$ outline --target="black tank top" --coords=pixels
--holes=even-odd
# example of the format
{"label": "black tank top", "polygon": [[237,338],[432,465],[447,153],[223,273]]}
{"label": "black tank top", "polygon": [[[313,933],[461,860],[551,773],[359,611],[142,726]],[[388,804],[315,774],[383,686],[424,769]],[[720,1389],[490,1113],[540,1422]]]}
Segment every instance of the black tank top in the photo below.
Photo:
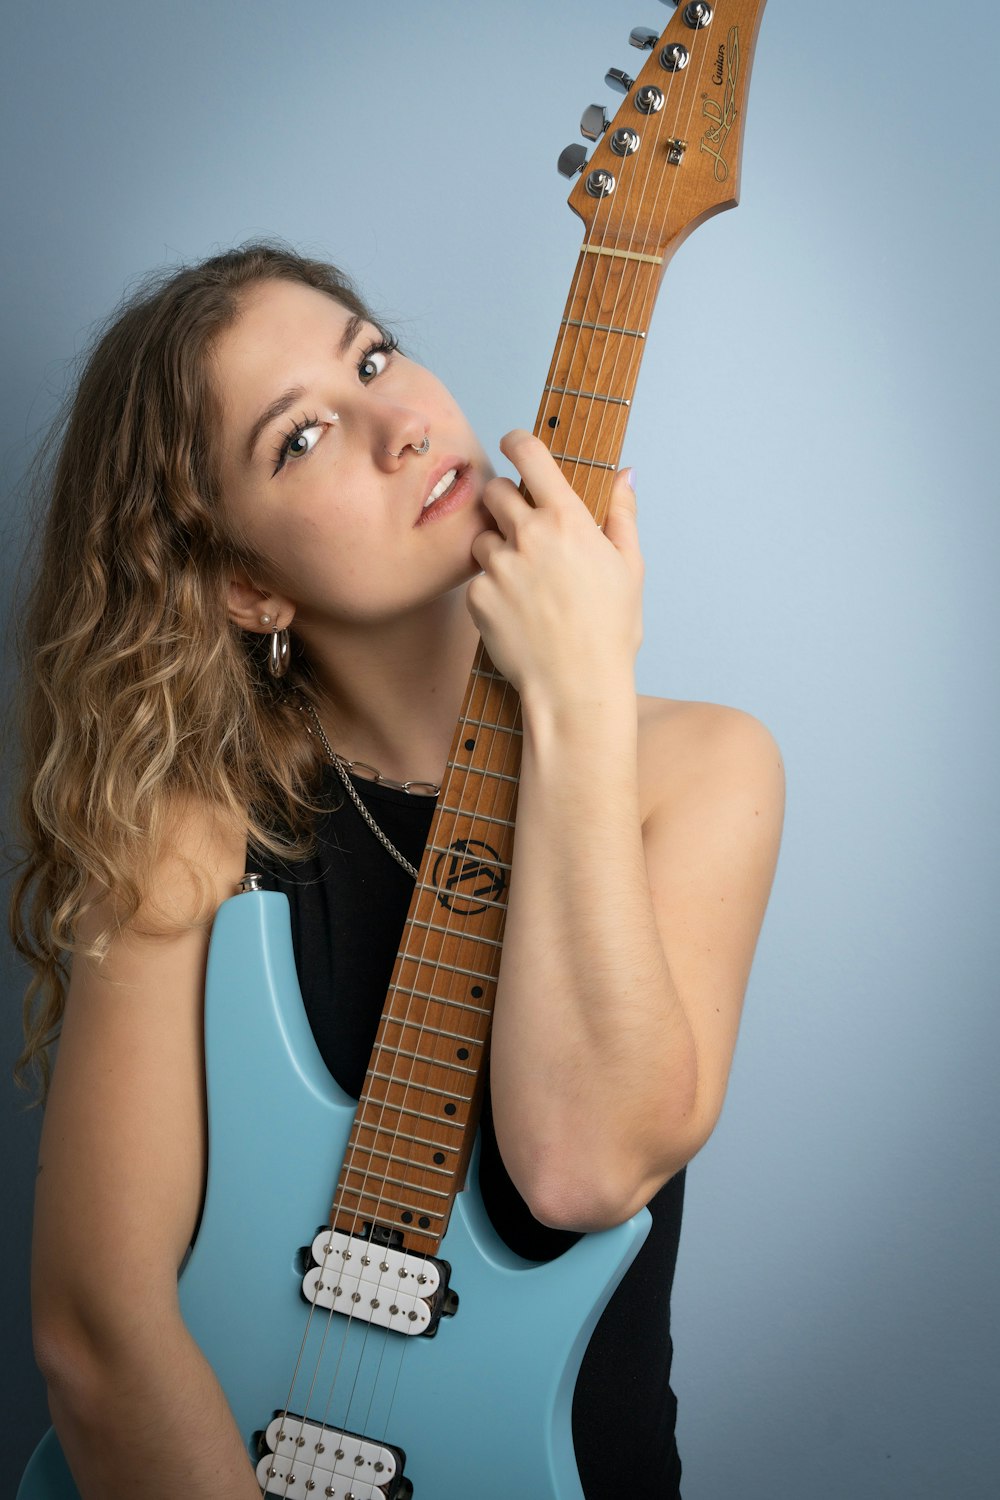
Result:
{"label": "black tank top", "polygon": [[[414,886],[410,877],[382,847],[341,788],[331,768],[325,788],[327,811],[317,820],[315,853],[290,865],[256,852],[249,867],[261,870],[264,888],[283,892],[289,898],[294,951],[305,1008],[319,1050],[337,1083],[356,1099],[360,1094]],[[680,1465],[674,1437],[676,1402],[669,1384],[671,1361],[670,1298],[680,1230],[684,1185],[683,1171],[663,1187],[649,1205],[653,1221],[649,1235],[597,1325],[582,1362],[573,1402],[573,1443],[586,1500],[610,1500],[622,1492],[622,1453],[642,1453],[643,1493],[653,1500],[679,1500]],[[483,1114],[480,1181],[484,1203],[498,1233],[514,1251],[531,1260],[552,1260],[580,1237],[544,1226],[534,1219],[503,1166],[493,1130],[487,1091]],[[433,798],[415,797],[359,779],[354,783],[376,822],[411,863],[419,866],[434,810]]]}

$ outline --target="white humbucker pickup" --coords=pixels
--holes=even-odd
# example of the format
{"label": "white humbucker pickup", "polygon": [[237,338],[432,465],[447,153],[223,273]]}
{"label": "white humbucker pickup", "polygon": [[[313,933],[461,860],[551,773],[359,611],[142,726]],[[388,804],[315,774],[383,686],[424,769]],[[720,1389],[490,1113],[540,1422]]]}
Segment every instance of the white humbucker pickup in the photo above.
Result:
{"label": "white humbucker pickup", "polygon": [[257,1467],[257,1479],[264,1493],[279,1494],[294,1500],[383,1500],[396,1474],[397,1464],[393,1450],[374,1442],[287,1414],[275,1418],[266,1429],[265,1440],[271,1451],[262,1458]]}
{"label": "white humbucker pickup", "polygon": [[409,1335],[422,1334],[431,1322],[429,1301],[440,1288],[440,1275],[435,1261],[377,1245],[325,1227],[316,1237],[310,1250],[317,1264],[303,1278],[304,1297],[314,1304]]}

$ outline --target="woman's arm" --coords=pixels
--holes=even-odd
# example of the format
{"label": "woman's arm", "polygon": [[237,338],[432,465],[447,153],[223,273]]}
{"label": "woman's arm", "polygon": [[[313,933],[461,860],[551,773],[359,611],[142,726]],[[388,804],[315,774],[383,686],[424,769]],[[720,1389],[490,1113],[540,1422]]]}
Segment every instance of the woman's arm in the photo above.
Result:
{"label": "woman's arm", "polygon": [[[176,1276],[196,1226],[204,1183],[206,1137],[203,1073],[202,1003],[210,922],[188,925],[204,903],[213,911],[242,873],[244,843],[193,810],[176,822],[173,850],[157,863],[154,883],[158,913],[142,910],[101,963],[75,958],[64,1024],[43,1130],[36,1200],[32,1295],[37,1358],[48,1387],[53,1422],[84,1500],[172,1500],[180,1494],[214,1500],[260,1500],[253,1470],[215,1377],[181,1321]],[[204,892],[196,889],[185,861],[205,872]],[[90,915],[91,929],[107,915],[107,908]]]}
{"label": "woman's arm", "polygon": [[719,1116],[729,1072],[745,985],[774,870],[784,802],[779,754],[765,729],[747,716],[703,704],[638,706],[633,686],[641,574],[631,495],[620,481],[605,537],[564,482],[541,444],[523,433],[504,441],[537,503],[534,510],[503,480],[486,492],[502,534],[478,541],[476,555],[487,571],[470,587],[470,603],[494,659],[520,690],[525,734],[510,898],[492,1043],[491,1084],[497,1135],[509,1172],[539,1219],[564,1228],[597,1228],[628,1218],[702,1146]]}

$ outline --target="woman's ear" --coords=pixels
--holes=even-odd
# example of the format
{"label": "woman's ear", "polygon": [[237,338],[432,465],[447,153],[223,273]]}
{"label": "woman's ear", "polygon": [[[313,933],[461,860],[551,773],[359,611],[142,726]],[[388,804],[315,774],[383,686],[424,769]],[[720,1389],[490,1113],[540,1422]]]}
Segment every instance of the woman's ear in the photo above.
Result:
{"label": "woman's ear", "polygon": [[264,591],[252,582],[246,574],[239,570],[229,579],[227,607],[230,620],[240,629],[261,634],[289,628],[295,614],[295,607],[292,601],[282,596]]}

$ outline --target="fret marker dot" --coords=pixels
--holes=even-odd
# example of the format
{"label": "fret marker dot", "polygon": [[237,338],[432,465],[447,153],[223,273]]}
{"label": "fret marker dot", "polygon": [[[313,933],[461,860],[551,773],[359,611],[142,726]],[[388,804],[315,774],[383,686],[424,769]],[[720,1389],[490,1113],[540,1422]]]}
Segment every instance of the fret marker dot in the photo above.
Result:
{"label": "fret marker dot", "polygon": [[445,1104],[444,1111],[446,1115],[453,1116],[456,1112],[456,1105],[450,1102]]}
{"label": "fret marker dot", "polygon": [[471,995],[475,998],[481,998],[484,992],[482,986],[476,985],[471,988]]}
{"label": "fret marker dot", "polygon": [[430,1227],[430,1218],[422,1215],[418,1221],[419,1228],[426,1229]]}
{"label": "fret marker dot", "polygon": [[456,1054],[461,1061],[469,1058],[470,1054],[468,1049],[464,1047],[459,1047]]}
{"label": "fret marker dot", "polygon": [[402,1212],[401,1217],[403,1223],[410,1224],[413,1220],[413,1216],[412,1212],[407,1210]]}
{"label": "fret marker dot", "polygon": [[444,1163],[446,1159],[444,1152],[435,1152],[433,1158],[434,1162],[439,1165]]}
{"label": "fret marker dot", "polygon": [[548,419],[548,425],[550,429],[555,430],[559,424],[559,417],[553,416]]}
{"label": "fret marker dot", "polygon": [[468,751],[474,751],[476,742],[474,738],[467,738],[464,743],[464,748]]}

